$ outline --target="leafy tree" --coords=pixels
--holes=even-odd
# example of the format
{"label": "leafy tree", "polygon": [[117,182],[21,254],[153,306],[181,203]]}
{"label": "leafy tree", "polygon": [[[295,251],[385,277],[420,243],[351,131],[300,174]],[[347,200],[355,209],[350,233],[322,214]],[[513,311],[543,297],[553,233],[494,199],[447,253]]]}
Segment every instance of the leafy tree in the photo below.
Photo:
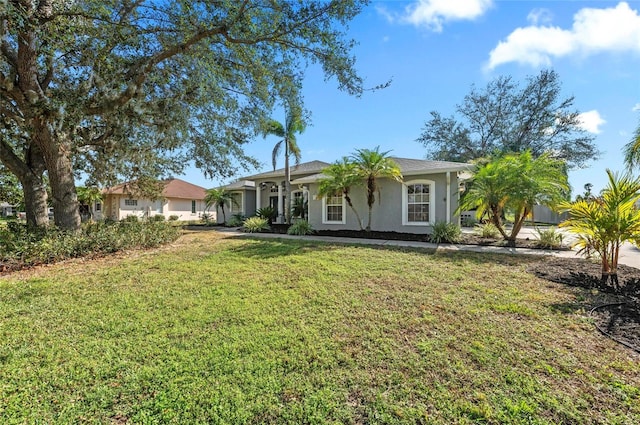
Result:
{"label": "leafy tree", "polygon": [[6,202],[12,205],[20,205],[24,203],[23,196],[19,180],[13,174],[9,172],[0,165],[0,201]]}
{"label": "leafy tree", "polygon": [[88,184],[111,184],[119,180],[153,179],[182,170],[191,160],[208,176],[229,177],[240,166],[255,165],[255,161],[244,154],[241,145],[260,132],[274,105],[274,99],[297,97],[304,77],[304,65],[314,62],[321,66],[327,78],[336,78],[339,88],[355,96],[363,93],[362,80],[354,71],[354,58],[349,55],[354,42],[347,40],[342,28],[367,4],[366,0],[235,1],[153,0],[142,2],[123,0],[37,1],[5,0],[0,9],[0,116],[5,126],[0,131],[0,160],[22,183],[29,223],[36,226],[46,222],[46,186],[43,176],[48,175],[56,226],[70,230],[79,229],[80,221],[74,171],[89,173]]}
{"label": "leafy tree", "polygon": [[390,151],[380,152],[378,145],[375,149],[359,149],[349,158],[355,163],[357,173],[366,181],[368,213],[368,222],[365,230],[370,232],[372,219],[372,209],[375,202],[375,194],[378,193],[378,199],[380,199],[380,192],[378,184],[378,179],[383,178],[389,178],[398,181],[402,181],[402,176],[400,168],[392,159],[387,156]]}
{"label": "leafy tree", "polygon": [[88,187],[79,186],[77,189],[77,194],[80,205],[85,205],[88,207],[88,211],[90,215],[90,219],[93,220],[94,218],[93,211],[93,207],[95,203],[102,200],[102,194],[100,190],[96,187]]}
{"label": "leafy tree", "polygon": [[465,162],[483,157],[494,157],[509,153],[518,153],[530,150],[535,158],[547,153],[558,159],[564,160],[570,167],[581,167],[598,155],[593,136],[582,129],[578,111],[573,109],[574,97],[561,98],[561,86],[558,74],[551,70],[542,70],[538,76],[528,78],[525,86],[521,87],[510,77],[499,77],[489,82],[482,91],[472,87],[471,91],[456,108],[457,117],[444,117],[436,111],[431,111],[431,119],[426,122],[418,141],[427,147],[429,157],[434,159]]}
{"label": "leafy tree", "polygon": [[576,196],[576,200],[589,200],[593,198],[592,189],[594,184],[590,183],[586,183],[583,187],[584,187],[584,193]]}
{"label": "leafy tree", "polygon": [[589,256],[595,253],[601,257],[601,283],[606,284],[609,280],[615,288],[618,284],[617,269],[620,246],[626,241],[640,241],[640,210],[636,208],[636,204],[640,199],[640,178],[632,178],[630,174],[618,175],[607,169],[608,184],[597,198],[579,200],[572,203],[563,203],[559,207],[569,213],[569,218],[558,225],[579,236],[574,245],[581,248],[580,252],[584,252]]}
{"label": "leafy tree", "polygon": [[326,168],[321,172],[324,176],[319,182],[318,196],[322,198],[326,196],[343,196],[356,217],[360,230],[364,230],[360,216],[354,206],[350,194],[351,188],[362,184],[362,180],[355,163],[350,161],[348,157],[343,157],[342,160],[337,161]]}
{"label": "leafy tree", "polygon": [[222,188],[214,188],[206,190],[206,194],[204,199],[207,210],[212,206],[216,208],[220,208],[223,215],[223,220],[225,224],[226,222],[225,207],[233,205],[237,205],[237,203],[233,197],[232,193]]}
{"label": "leafy tree", "polygon": [[[529,150],[519,154],[510,154],[492,161],[479,169],[472,179],[471,186],[462,198],[459,210],[468,210],[476,208],[478,217],[486,212],[503,237],[510,246],[515,246],[515,240],[527,217],[531,214],[534,205],[538,204],[552,207],[568,198],[569,188],[565,166],[564,162],[553,158],[549,154],[545,154],[535,159]],[[510,234],[506,232],[502,218],[507,210],[514,214],[514,222]]]}
{"label": "leafy tree", "polygon": [[284,146],[285,193],[286,197],[285,214],[286,222],[291,224],[291,206],[290,161],[290,156],[294,157],[296,166],[300,164],[301,152],[296,139],[296,133],[300,133],[304,132],[306,125],[302,114],[302,110],[297,102],[289,99],[287,103],[287,107],[285,121],[284,125],[275,120],[268,120],[263,135],[273,135],[283,138],[276,143],[272,152],[272,161],[273,169],[276,169],[277,158],[281,153]]}

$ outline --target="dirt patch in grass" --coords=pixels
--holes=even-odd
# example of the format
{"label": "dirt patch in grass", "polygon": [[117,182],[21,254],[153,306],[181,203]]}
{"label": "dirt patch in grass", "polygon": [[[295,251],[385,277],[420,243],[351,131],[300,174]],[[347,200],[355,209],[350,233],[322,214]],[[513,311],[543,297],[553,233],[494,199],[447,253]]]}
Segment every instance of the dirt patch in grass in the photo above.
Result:
{"label": "dirt patch in grass", "polygon": [[550,258],[549,256],[531,266],[528,271],[543,279],[572,286],[581,287],[612,295],[616,298],[603,299],[590,313],[597,328],[606,335],[640,353],[640,269],[624,265],[618,265],[618,274],[619,284],[616,288],[609,283],[603,283],[601,279],[601,267],[599,263],[583,259]]}

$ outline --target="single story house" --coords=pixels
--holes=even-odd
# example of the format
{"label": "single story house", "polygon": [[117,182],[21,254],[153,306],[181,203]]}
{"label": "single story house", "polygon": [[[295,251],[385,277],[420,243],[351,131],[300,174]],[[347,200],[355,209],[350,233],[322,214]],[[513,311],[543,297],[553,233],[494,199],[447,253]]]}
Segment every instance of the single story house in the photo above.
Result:
{"label": "single story house", "polygon": [[17,207],[14,206],[6,202],[0,202],[0,216],[4,217],[8,217],[15,216],[17,213]]}
{"label": "single story house", "polygon": [[173,178],[162,181],[163,188],[160,196],[156,199],[149,199],[135,193],[130,183],[124,183],[102,190],[103,200],[102,205],[96,205],[94,214],[96,219],[107,218],[115,220],[121,220],[128,216],[134,215],[141,218],[162,215],[167,219],[173,216],[178,216],[180,221],[199,220],[206,209],[206,205],[204,199],[206,195],[206,189],[179,179]]}
{"label": "single story house", "polygon": [[[459,201],[461,180],[470,176],[471,164],[437,161],[392,157],[399,167],[404,178],[402,183],[389,179],[379,179],[380,196],[373,208],[371,230],[421,234],[430,233],[434,223],[439,221],[459,223],[459,217],[455,214]],[[319,198],[318,193],[319,181],[323,178],[322,171],[331,164],[320,161],[311,161],[291,167],[291,176],[292,200],[301,196],[307,202],[308,208],[307,219],[315,230],[360,230],[354,213],[348,206],[343,196],[327,197]],[[236,202],[232,206],[232,213],[238,213],[247,217],[254,215],[257,209],[267,206],[273,207],[277,213],[276,222],[283,222],[285,199],[284,168],[245,177],[224,187],[231,192]],[[367,218],[366,188],[362,185],[351,188],[350,197],[365,226]]]}

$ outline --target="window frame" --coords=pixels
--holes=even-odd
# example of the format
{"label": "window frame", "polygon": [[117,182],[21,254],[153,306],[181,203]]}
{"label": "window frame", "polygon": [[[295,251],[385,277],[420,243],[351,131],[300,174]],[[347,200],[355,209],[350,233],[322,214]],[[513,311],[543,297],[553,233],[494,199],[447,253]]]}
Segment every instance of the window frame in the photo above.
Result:
{"label": "window frame", "polygon": [[[402,187],[402,226],[432,226],[435,222],[435,204],[434,200],[435,194],[435,181],[426,179],[418,179],[414,180],[403,182]],[[429,221],[409,221],[409,197],[408,190],[409,186],[420,185],[429,185],[429,201],[428,203],[429,207],[428,211],[429,217]]]}
{"label": "window frame", "polygon": [[[346,224],[346,201],[343,194],[338,196],[326,196],[322,198],[322,224]],[[342,214],[342,218],[340,221],[332,220],[328,220],[327,207],[330,206],[338,206],[338,204],[328,204],[327,202],[328,198],[337,198],[341,198],[341,205],[340,203]]]}
{"label": "window frame", "polygon": [[127,207],[137,207],[138,205],[138,199],[126,198],[124,200],[124,206]]}
{"label": "window frame", "polygon": [[232,200],[229,204],[229,212],[232,214],[243,214],[244,216],[244,193],[246,192],[240,191],[235,191],[230,193],[232,197],[236,196],[239,196],[239,204],[240,205],[236,206],[234,204]]}

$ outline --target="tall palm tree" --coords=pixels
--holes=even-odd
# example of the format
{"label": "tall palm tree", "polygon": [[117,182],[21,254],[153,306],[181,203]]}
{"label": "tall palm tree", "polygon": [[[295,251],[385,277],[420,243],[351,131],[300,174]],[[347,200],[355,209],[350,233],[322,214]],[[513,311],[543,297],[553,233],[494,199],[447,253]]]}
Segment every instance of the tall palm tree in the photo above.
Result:
{"label": "tall palm tree", "polygon": [[619,176],[607,169],[609,183],[597,198],[579,200],[572,203],[567,202],[560,205],[561,209],[569,213],[569,218],[559,225],[577,234],[578,238],[574,244],[589,256],[594,252],[601,257],[601,282],[605,285],[609,279],[614,287],[618,287],[617,269],[620,246],[626,241],[640,242],[640,211],[635,205],[640,199],[640,178],[632,178],[630,174]]}
{"label": "tall palm tree", "polygon": [[370,232],[372,219],[372,209],[375,202],[375,194],[378,193],[378,199],[380,199],[380,192],[378,184],[378,179],[383,178],[389,178],[401,182],[403,177],[400,168],[392,159],[387,156],[390,151],[380,152],[378,145],[375,149],[359,149],[348,158],[356,164],[357,173],[366,181],[368,212],[368,222],[365,230]]}
{"label": "tall palm tree", "polygon": [[341,161],[337,161],[322,171],[323,177],[319,182],[319,188],[318,193],[319,197],[342,195],[353,212],[357,219],[360,230],[364,230],[361,219],[352,202],[350,195],[351,188],[361,184],[362,180],[358,172],[356,164],[350,161],[348,157],[343,157]]}
{"label": "tall palm tree", "polygon": [[207,190],[204,200],[208,210],[212,205],[216,208],[220,208],[222,212],[223,216],[223,222],[226,223],[225,206],[238,205],[230,192],[222,188],[213,188]]}
{"label": "tall palm tree", "polygon": [[291,222],[291,199],[290,168],[289,159],[292,154],[295,161],[295,165],[298,166],[301,158],[301,152],[296,139],[296,133],[303,133],[306,128],[306,124],[304,121],[301,108],[297,103],[290,101],[287,108],[284,125],[276,120],[268,120],[262,136],[273,135],[283,138],[276,143],[272,152],[272,162],[273,168],[275,171],[278,155],[279,157],[284,146],[285,170],[285,193],[286,195],[285,216],[287,224]]}

